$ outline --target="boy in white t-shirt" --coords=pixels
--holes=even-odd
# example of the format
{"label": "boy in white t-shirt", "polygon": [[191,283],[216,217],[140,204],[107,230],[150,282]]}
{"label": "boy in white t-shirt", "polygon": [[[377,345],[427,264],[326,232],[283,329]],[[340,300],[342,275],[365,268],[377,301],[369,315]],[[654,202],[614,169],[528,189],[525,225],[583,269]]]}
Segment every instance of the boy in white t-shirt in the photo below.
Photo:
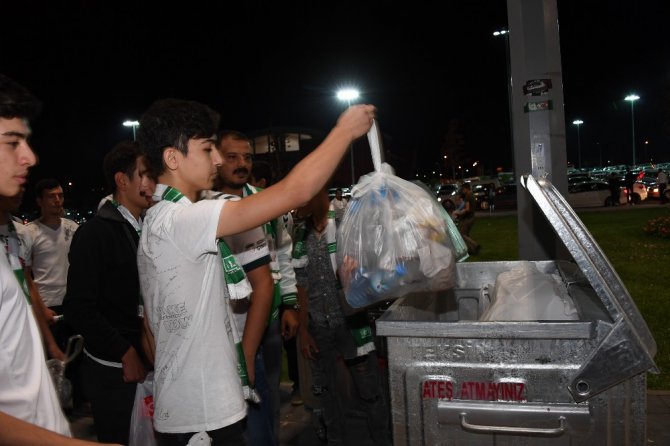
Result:
{"label": "boy in white t-shirt", "polygon": [[[21,277],[19,265],[10,265],[6,248],[0,257],[0,355],[0,444],[24,445],[45,444],[53,445],[92,444],[84,441],[70,438],[70,429],[62,410],[47,368],[38,328],[28,303],[26,286]],[[0,73],[0,196],[15,197],[27,181],[29,169],[36,164],[36,157],[27,141],[31,132],[27,120],[39,112],[40,104],[26,88]]]}
{"label": "boy in white t-shirt", "polygon": [[[247,409],[243,387],[244,380],[237,371],[243,357],[252,358],[265,327],[259,323],[245,329],[253,341],[244,345],[244,354],[238,350],[239,335],[231,319],[228,302],[236,271],[230,261],[232,254],[224,252],[217,239],[259,226],[308,201],[330,178],[351,142],[368,131],[374,117],[374,107],[367,105],[354,106],[343,113],[335,127],[320,146],[304,158],[285,179],[274,186],[238,201],[208,200],[197,201],[199,192],[211,188],[221,160],[213,140],[218,126],[218,115],[205,105],[191,101],[164,99],[156,102],[141,116],[137,139],[146,151],[150,166],[159,178],[154,198],[159,201],[147,212],[138,249],[138,266],[146,313],[155,341],[154,425],[162,443],[168,445],[185,445],[193,435],[204,432],[212,438],[212,444],[247,445],[241,425]],[[254,382],[254,364],[247,364],[249,384]]]}

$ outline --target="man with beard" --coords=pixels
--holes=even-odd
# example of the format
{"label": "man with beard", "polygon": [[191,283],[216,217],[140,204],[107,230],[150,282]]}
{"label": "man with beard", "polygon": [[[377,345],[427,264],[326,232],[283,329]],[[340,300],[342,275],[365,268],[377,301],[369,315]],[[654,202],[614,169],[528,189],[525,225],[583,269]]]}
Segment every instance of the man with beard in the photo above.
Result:
{"label": "man with beard", "polygon": [[[275,280],[279,281],[279,271],[275,246],[276,223],[274,222],[236,235],[223,238],[246,273],[252,292],[249,300],[236,300],[233,309],[237,320],[238,326],[242,330],[255,324],[268,325],[265,331],[255,358],[255,384],[261,400],[259,404],[250,404],[245,429],[246,435],[251,444],[278,444],[279,416],[279,385],[281,362],[281,340],[279,322],[279,304],[282,296],[279,287],[275,290]],[[224,130],[218,133],[216,146],[221,156],[222,162],[218,169],[218,177],[214,188],[220,193],[208,193],[209,198],[229,199],[236,200],[254,194],[258,190],[247,182],[251,177],[252,159],[252,152],[249,139],[241,133],[233,130]],[[270,310],[269,320],[258,319],[256,314],[247,313],[249,303],[252,308],[258,305]],[[243,338],[248,336],[248,331],[244,331]]]}

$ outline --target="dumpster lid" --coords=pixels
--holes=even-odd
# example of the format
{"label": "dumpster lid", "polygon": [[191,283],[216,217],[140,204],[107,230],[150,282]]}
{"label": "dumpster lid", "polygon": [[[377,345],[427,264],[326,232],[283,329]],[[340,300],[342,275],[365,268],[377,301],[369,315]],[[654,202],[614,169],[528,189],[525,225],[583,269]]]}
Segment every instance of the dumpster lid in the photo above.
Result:
{"label": "dumpster lid", "polygon": [[526,188],[555,231],[598,296],[613,321],[611,331],[583,365],[570,386],[570,391],[577,401],[582,401],[624,380],[644,371],[659,372],[652,358],[656,353],[656,344],[648,327],[620,278],[603,252],[566,200],[548,180],[535,178],[531,175],[526,175],[521,178],[521,185]]}

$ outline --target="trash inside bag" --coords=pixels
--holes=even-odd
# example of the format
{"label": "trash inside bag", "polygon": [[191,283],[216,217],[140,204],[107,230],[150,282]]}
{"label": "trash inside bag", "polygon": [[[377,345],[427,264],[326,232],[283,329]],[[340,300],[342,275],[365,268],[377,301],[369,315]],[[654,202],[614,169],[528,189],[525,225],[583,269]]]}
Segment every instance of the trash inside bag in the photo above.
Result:
{"label": "trash inside bag", "polygon": [[[448,232],[448,226],[440,206],[430,193],[418,185],[395,176],[391,166],[374,158],[379,146],[369,135],[376,171],[362,177],[352,190],[352,197],[338,230],[337,257],[339,277],[344,290],[346,300],[353,308],[360,308],[385,300],[394,299],[413,292],[446,290],[454,287],[456,282],[456,259],[454,247]],[[370,133],[377,132],[374,125]]]}
{"label": "trash inside bag", "polygon": [[491,303],[481,316],[479,321],[528,321],[551,320],[578,320],[578,314],[575,306],[559,277],[541,272],[530,262],[523,261],[519,266],[510,270],[499,274],[496,279],[493,289],[489,296]]}

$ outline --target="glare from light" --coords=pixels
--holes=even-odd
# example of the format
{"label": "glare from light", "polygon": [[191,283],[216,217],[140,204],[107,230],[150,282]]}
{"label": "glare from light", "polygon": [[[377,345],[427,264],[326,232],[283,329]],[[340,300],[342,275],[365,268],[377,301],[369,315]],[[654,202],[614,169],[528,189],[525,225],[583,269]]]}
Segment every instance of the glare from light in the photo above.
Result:
{"label": "glare from light", "polygon": [[635,94],[631,94],[623,98],[627,101],[628,101],[632,102],[640,99],[641,98],[637,95]]}
{"label": "glare from light", "polygon": [[585,122],[579,119],[577,119],[572,122],[572,124],[573,124],[578,126],[584,123]]}
{"label": "glare from light", "polygon": [[137,121],[133,121],[127,120],[123,122],[123,126],[130,127],[134,127],[139,126],[139,122]]}
{"label": "glare from light", "polygon": [[353,88],[346,88],[337,91],[337,98],[342,101],[346,101],[349,104],[353,101],[359,98],[360,94],[358,90]]}

